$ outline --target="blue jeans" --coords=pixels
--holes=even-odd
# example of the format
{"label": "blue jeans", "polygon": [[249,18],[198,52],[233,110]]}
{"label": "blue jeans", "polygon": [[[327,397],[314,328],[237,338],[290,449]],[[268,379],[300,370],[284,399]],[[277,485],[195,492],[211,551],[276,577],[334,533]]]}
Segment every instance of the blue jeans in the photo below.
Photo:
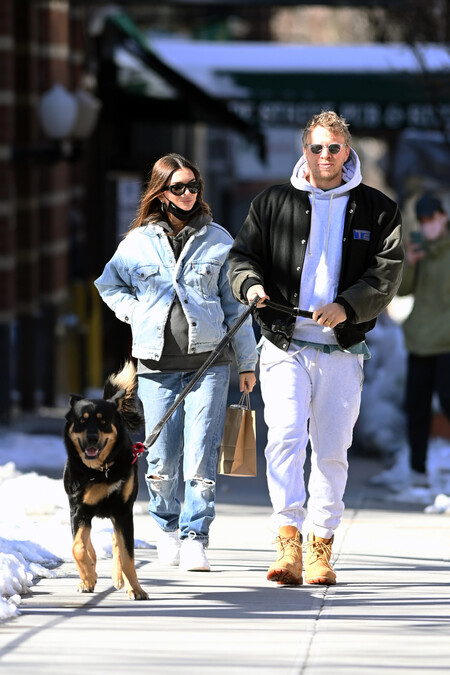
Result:
{"label": "blue jeans", "polygon": [[[212,366],[202,377],[164,426],[158,439],[148,450],[148,471],[146,478],[149,495],[149,513],[164,531],[174,531],[180,528],[180,538],[194,537],[208,545],[209,529],[215,515],[215,493],[218,458],[223,433],[230,373],[229,365]],[[150,433],[177,397],[194,376],[195,372],[169,372],[139,375],[139,396],[142,402],[145,416],[146,436]],[[183,454],[183,470],[185,485],[183,508],[177,496],[178,480],[180,460]]]}

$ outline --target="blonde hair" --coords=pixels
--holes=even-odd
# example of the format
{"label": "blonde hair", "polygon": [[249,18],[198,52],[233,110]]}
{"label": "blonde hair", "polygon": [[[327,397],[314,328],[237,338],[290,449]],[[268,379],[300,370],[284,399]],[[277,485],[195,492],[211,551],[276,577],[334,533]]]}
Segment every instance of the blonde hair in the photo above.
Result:
{"label": "blonde hair", "polygon": [[346,145],[351,146],[351,135],[348,129],[349,125],[345,118],[332,111],[321,111],[321,112],[313,116],[304,127],[302,135],[302,142],[304,147],[308,144],[310,132],[316,127],[319,126],[332,130],[335,134],[339,134],[343,136]]}
{"label": "blonde hair", "polygon": [[193,173],[196,180],[200,186],[197,196],[197,201],[200,205],[202,213],[210,215],[211,211],[210,207],[202,198],[204,186],[200,173],[197,167],[184,157],[176,153],[168,153],[156,161],[152,168],[147,186],[142,196],[135,220],[131,224],[128,233],[148,222],[155,222],[161,218],[161,203],[158,197],[167,187],[174,172],[184,168],[190,169]]}

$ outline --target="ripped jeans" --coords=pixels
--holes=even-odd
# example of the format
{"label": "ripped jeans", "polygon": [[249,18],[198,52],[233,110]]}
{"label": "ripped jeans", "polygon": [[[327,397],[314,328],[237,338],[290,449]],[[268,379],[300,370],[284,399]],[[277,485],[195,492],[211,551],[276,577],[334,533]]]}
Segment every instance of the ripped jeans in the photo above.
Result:
{"label": "ripped jeans", "polygon": [[[194,537],[208,545],[209,529],[215,515],[215,497],[218,457],[223,433],[230,373],[229,365],[212,366],[202,377],[164,426],[156,442],[149,448],[147,457],[148,469],[146,480],[149,493],[149,512],[161,529],[168,531],[180,530],[180,538]],[[195,372],[166,372],[139,375],[139,396],[143,405],[145,417],[146,436],[150,433],[179,394],[194,376]],[[180,460],[182,456],[185,486],[183,507],[177,497],[178,481]]]}

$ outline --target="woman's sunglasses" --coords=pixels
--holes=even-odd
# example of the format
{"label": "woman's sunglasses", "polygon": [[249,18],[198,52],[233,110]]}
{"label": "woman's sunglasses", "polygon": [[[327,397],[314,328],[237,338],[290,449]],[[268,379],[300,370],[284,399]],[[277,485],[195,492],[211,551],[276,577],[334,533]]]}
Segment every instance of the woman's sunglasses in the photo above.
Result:
{"label": "woman's sunglasses", "polygon": [[199,192],[201,186],[199,182],[193,180],[188,183],[178,183],[172,184],[164,188],[164,191],[169,190],[173,194],[177,196],[182,196],[185,192],[187,188],[190,193],[194,194]]}
{"label": "woman's sunglasses", "polygon": [[347,144],[333,143],[328,145],[316,144],[310,144],[305,147],[309,148],[312,153],[317,155],[321,153],[324,147],[327,148],[332,155],[337,155],[340,151],[342,147],[346,147]]}

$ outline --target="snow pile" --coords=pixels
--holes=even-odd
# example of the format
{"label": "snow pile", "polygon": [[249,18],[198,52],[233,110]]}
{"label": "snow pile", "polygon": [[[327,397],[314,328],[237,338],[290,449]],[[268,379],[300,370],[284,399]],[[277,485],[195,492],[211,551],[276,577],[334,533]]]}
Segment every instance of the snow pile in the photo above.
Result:
{"label": "snow pile", "polygon": [[355,445],[364,452],[377,454],[391,459],[400,452],[406,443],[406,419],[403,406],[407,359],[407,355],[403,345],[403,335],[401,327],[384,312],[378,319],[375,328],[367,334],[367,342],[372,357],[364,362],[364,384],[362,394],[360,413],[354,432]]}
{"label": "snow pile", "polygon": [[450,513],[449,503],[450,497],[445,497],[450,494],[450,440],[441,438],[431,438],[428,447],[426,471],[425,477],[410,470],[409,449],[406,443],[395,456],[395,461],[392,467],[381,472],[371,478],[370,483],[388,489],[392,492],[389,497],[393,501],[407,502],[428,505],[425,511],[430,512]]}
{"label": "snow pile", "polygon": [[372,357],[364,366],[365,379],[363,388],[360,413],[354,432],[355,446],[363,452],[376,454],[386,459],[391,463],[391,467],[372,477],[369,483],[388,489],[390,500],[420,504],[427,506],[426,511],[445,513],[450,511],[446,495],[450,495],[450,440],[442,438],[431,438],[428,447],[426,476],[417,475],[410,469],[409,450],[407,439],[406,417],[403,406],[407,365],[407,353],[404,347],[402,327],[385,312],[378,319],[376,326],[367,336],[367,341]]}

